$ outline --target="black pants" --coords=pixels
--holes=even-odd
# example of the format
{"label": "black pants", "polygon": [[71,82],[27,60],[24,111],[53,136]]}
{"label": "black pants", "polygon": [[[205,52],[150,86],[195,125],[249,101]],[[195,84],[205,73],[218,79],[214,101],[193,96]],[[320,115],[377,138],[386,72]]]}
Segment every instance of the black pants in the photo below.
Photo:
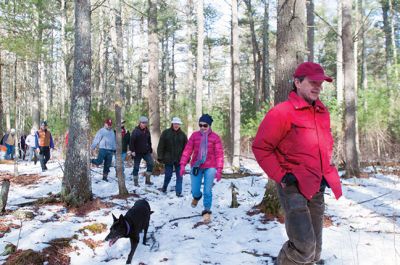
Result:
{"label": "black pants", "polygon": [[42,170],[47,169],[46,165],[48,161],[50,158],[50,147],[46,146],[47,147],[39,147],[40,151],[39,152],[39,158],[41,165]]}

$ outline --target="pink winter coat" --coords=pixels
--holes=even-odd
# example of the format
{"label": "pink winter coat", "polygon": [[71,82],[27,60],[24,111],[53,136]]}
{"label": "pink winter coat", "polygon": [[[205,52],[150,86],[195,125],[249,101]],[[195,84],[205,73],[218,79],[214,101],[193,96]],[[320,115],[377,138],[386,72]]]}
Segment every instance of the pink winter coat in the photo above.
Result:
{"label": "pink winter coat", "polygon": [[[208,148],[206,161],[200,165],[200,168],[214,168],[222,170],[224,163],[224,156],[222,143],[220,138],[215,132],[211,132],[208,137]],[[180,164],[184,167],[189,161],[190,158],[192,168],[197,159],[201,141],[201,135],[200,131],[195,131],[190,137],[185,147],[181,157]]]}

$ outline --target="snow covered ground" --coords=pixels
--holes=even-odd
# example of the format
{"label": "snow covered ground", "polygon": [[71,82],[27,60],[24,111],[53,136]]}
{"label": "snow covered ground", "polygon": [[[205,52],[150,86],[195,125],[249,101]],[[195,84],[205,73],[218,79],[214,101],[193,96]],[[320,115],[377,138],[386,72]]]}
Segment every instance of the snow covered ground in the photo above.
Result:
{"label": "snow covered ground", "polygon": [[[284,225],[276,221],[266,222],[262,214],[249,215],[248,211],[262,199],[267,179],[263,176],[254,176],[238,179],[224,179],[215,185],[213,191],[213,220],[209,225],[201,224],[201,216],[169,222],[173,219],[200,214],[202,210],[202,200],[196,208],[191,208],[190,178],[187,174],[184,179],[183,198],[176,197],[174,192],[175,178],[173,177],[167,195],[158,191],[163,182],[163,175],[151,177],[155,185],[147,188],[144,184],[144,177],[140,178],[141,187],[137,188],[133,186],[130,173],[133,168],[126,168],[128,190],[148,200],[153,211],[148,234],[148,246],[139,244],[131,264],[273,264],[270,256],[277,256],[281,245],[287,240]],[[383,174],[373,174],[373,168],[366,168],[365,172],[370,172],[370,178],[343,180],[343,197],[337,201],[328,189],[325,198],[327,207],[326,214],[332,221],[332,225],[324,229],[322,257],[328,265],[385,265],[400,264],[400,255],[398,249],[400,245],[399,229],[400,196],[399,171],[392,168],[375,168]],[[112,222],[111,212],[118,216],[126,212],[138,198],[133,196],[126,199],[117,199],[110,197],[119,194],[114,169],[111,169],[110,182],[101,181],[101,168],[93,168],[92,187],[95,198],[99,198],[104,202],[112,202],[114,206],[93,211],[84,216],[78,216],[59,204],[38,207],[30,206],[22,209],[33,211],[36,216],[31,220],[20,220],[10,214],[1,217],[1,223],[22,225],[22,228],[14,228],[0,239],[0,254],[9,242],[16,244],[19,238],[18,248],[40,251],[49,245],[46,242],[56,238],[78,236],[71,242],[74,249],[70,254],[72,264],[124,264],[130,249],[129,239],[121,239],[111,247],[103,241]],[[42,177],[38,182],[28,186],[12,184],[10,188],[7,210],[16,210],[15,205],[60,191],[62,176],[61,168],[57,162],[52,161],[48,162],[49,171],[42,174],[39,164],[19,164],[19,174],[34,174],[39,173]],[[107,228],[103,233],[79,232],[83,227],[95,223],[105,223]],[[229,208],[231,201],[231,181],[239,188],[238,200],[240,204],[239,208]],[[246,167],[256,172],[261,171],[253,160],[246,160]],[[0,172],[13,172],[13,165],[0,165]],[[84,241],[88,239],[99,242],[93,250]],[[0,257],[0,263],[4,262],[7,257]]]}

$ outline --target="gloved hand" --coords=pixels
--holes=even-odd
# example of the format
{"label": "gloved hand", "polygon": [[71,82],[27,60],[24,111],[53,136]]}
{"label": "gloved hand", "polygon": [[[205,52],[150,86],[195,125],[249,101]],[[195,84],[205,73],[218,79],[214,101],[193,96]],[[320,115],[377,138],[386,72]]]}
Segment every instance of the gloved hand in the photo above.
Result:
{"label": "gloved hand", "polygon": [[135,152],[131,152],[132,159],[134,156],[135,158],[136,153]]}
{"label": "gloved hand", "polygon": [[290,186],[297,185],[297,179],[295,175],[291,173],[286,173],[282,179],[281,181],[281,185],[284,187]]}
{"label": "gloved hand", "polygon": [[181,164],[180,167],[180,171],[179,172],[180,176],[183,176],[185,172],[185,165]]}
{"label": "gloved hand", "polygon": [[222,177],[222,168],[218,168],[216,174],[216,176],[215,176],[218,183],[221,179]]}

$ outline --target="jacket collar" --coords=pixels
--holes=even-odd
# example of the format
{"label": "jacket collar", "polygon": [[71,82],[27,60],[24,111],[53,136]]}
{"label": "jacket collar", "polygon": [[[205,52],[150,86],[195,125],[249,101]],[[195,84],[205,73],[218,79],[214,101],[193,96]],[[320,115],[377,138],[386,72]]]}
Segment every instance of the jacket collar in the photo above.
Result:
{"label": "jacket collar", "polygon": [[288,100],[293,106],[296,110],[299,109],[311,108],[314,107],[316,111],[321,112],[325,112],[326,110],[326,108],[324,104],[318,99],[315,101],[315,105],[313,106],[309,104],[309,103],[299,96],[297,94],[295,91],[291,91],[289,94]]}

